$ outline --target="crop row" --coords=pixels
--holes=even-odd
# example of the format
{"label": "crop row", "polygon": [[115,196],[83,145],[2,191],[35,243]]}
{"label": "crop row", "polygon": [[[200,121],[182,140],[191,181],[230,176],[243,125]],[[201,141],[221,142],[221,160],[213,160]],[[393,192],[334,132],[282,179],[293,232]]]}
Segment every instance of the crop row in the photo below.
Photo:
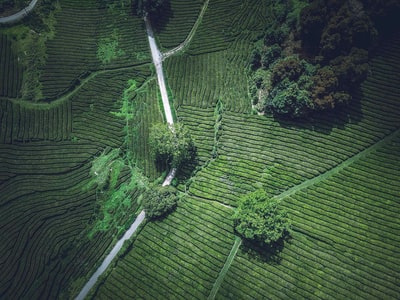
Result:
{"label": "crop row", "polygon": [[0,158],[1,156],[0,167],[1,171],[0,176],[0,183],[16,175],[29,174],[33,176],[38,176],[42,174],[52,174],[54,175],[64,173],[77,168],[86,162],[92,156],[96,154],[97,150],[95,146],[88,144],[69,142],[60,142],[58,146],[48,142],[27,143],[21,148],[21,144],[9,145],[0,145]]}
{"label": "crop row", "polygon": [[[172,57],[167,60],[165,65],[172,90],[176,92],[176,105],[188,105],[203,108],[213,108],[218,100],[222,101],[225,109],[234,112],[249,113],[251,109],[251,102],[248,95],[247,77],[246,70],[249,55],[252,45],[252,41],[262,29],[261,25],[266,18],[262,14],[263,8],[266,4],[262,1],[234,1],[211,1],[200,25],[187,51],[188,55]],[[233,11],[231,7],[239,7]]]}
{"label": "crop row", "polygon": [[[234,205],[237,196],[250,190],[263,186],[272,194],[276,194],[325,172],[373,144],[400,126],[399,112],[395,107],[397,99],[394,95],[399,93],[398,77],[392,77],[384,72],[391,65],[390,61],[386,61],[384,56],[373,61],[371,69],[383,71],[377,75],[372,74],[362,86],[362,93],[358,94],[350,105],[343,111],[330,112],[316,116],[314,120],[296,124],[289,121],[283,121],[277,122],[270,118],[262,116],[239,115],[234,113],[226,112],[222,120],[222,128],[218,151],[219,157],[206,168],[197,174],[190,188],[191,194],[207,199],[216,200]],[[378,86],[375,81],[375,76],[386,79]],[[390,109],[381,109],[387,105]]]}
{"label": "crop row", "polygon": [[225,109],[237,112],[250,112],[250,103],[247,93],[247,85],[244,62],[238,63],[232,60],[238,54],[233,50],[228,50],[194,56],[190,56],[186,55],[169,58],[166,62],[166,67],[169,83],[175,94],[175,105],[179,106],[183,105],[201,108],[213,108],[218,100],[222,101]]}
{"label": "crop row", "polygon": [[[2,195],[1,208],[2,232],[0,253],[3,273],[0,293],[6,298],[11,297],[22,298],[28,296],[33,297],[51,289],[58,289],[58,286],[51,287],[46,284],[48,280],[52,281],[56,278],[64,275],[64,270],[52,270],[50,265],[54,264],[59,268],[67,262],[65,256],[75,239],[85,227],[87,221],[92,215],[94,197],[93,190],[89,193],[81,191],[86,181],[90,170],[86,167],[80,168],[58,175],[39,174],[33,179],[32,175],[21,174],[4,181],[1,185]],[[21,162],[16,168],[20,168],[25,163],[30,168],[29,162],[34,164],[39,168],[47,163],[40,155],[40,151],[36,157],[31,157],[31,161]],[[35,283],[44,284],[41,290],[36,290]],[[9,166],[10,172],[18,173],[13,170],[13,166]],[[68,163],[72,164],[73,158],[70,158]],[[42,152],[45,158],[46,152]],[[51,167],[51,161],[47,168]]]}
{"label": "crop row", "polygon": [[[61,1],[61,10],[56,16],[56,34],[54,39],[48,41],[46,45],[48,57],[41,78],[44,97],[51,99],[57,97],[78,85],[89,73],[99,69],[125,67],[149,61],[148,48],[143,22],[140,18],[130,15],[130,6],[121,7],[117,5],[112,9],[104,8],[100,9],[95,1],[74,1]],[[99,52],[103,57],[107,62],[102,63]]]}
{"label": "crop row", "polygon": [[[398,134],[394,140],[350,165],[337,174],[323,181],[284,199],[283,204],[288,210],[293,222],[294,230],[293,236],[280,255],[280,265],[254,260],[249,260],[244,252],[240,253],[230,269],[220,292],[219,298],[241,298],[245,295],[256,298],[265,295],[280,298],[313,299],[326,298],[366,298],[397,299],[400,294],[398,279],[400,258],[398,254],[400,223],[397,217],[400,210],[398,179],[400,175],[400,163],[396,156],[399,151],[400,138]],[[387,166],[387,171],[378,169],[382,164]]]}
{"label": "crop row", "polygon": [[0,132],[0,142],[5,143],[24,142],[28,141],[45,140],[59,141],[71,139],[70,138],[72,127],[72,119],[71,104],[68,100],[49,108],[40,106],[34,107],[28,107],[23,104],[9,101],[1,101],[0,104],[1,125]]}
{"label": "crop row", "polygon": [[229,253],[233,243],[232,225],[229,217],[231,210],[216,204],[209,204],[192,198],[180,203],[176,211],[161,222],[148,223],[134,243],[132,250],[122,259],[110,274],[102,285],[100,285],[94,298],[106,298],[113,294],[118,298],[159,298],[161,294],[164,298],[193,299],[203,299],[207,297],[215,280]]}
{"label": "crop row", "polygon": [[97,37],[97,46],[96,50],[97,54],[102,49],[107,51],[112,49],[111,45],[115,45],[112,58],[104,64],[99,57],[98,55],[98,69],[108,68],[127,67],[125,66],[135,65],[151,61],[150,50],[148,45],[148,41],[144,24],[143,19],[136,16],[132,13],[130,5],[119,6],[117,3],[112,9],[101,10],[101,20],[96,31]]}
{"label": "crop row", "polygon": [[179,119],[179,121],[187,127],[194,141],[196,149],[196,159],[190,163],[184,165],[180,170],[180,176],[190,176],[195,166],[198,167],[203,165],[215,155],[215,150],[214,146],[217,142],[218,136],[217,123],[216,125],[218,115],[215,115],[215,109],[207,109],[193,108],[189,106],[180,106],[177,112]]}
{"label": "crop row", "polygon": [[0,33],[0,96],[5,97],[17,97],[19,94],[22,82],[23,70],[22,66],[18,62],[18,57],[13,51],[12,47],[11,42],[6,35]]}
{"label": "crop row", "polygon": [[200,0],[190,1],[190,2],[183,0],[174,0],[168,2],[163,9],[163,12],[160,17],[152,19],[153,25],[155,27],[156,33],[162,47],[165,48],[172,48],[177,46],[185,40],[196,21],[201,10],[202,5],[204,1]]}
{"label": "crop row", "polygon": [[41,78],[43,94],[45,98],[54,98],[65,92],[76,84],[79,77],[84,76],[85,72],[95,69],[97,63],[96,52],[96,34],[97,26],[101,19],[101,14],[94,0],[86,1],[83,6],[82,1],[60,1],[61,10],[56,15],[57,22],[55,28],[56,32],[55,37],[46,43],[47,60],[43,70]]}
{"label": "crop row", "polygon": [[122,117],[118,117],[112,114],[112,112],[118,112],[122,105],[123,92],[129,79],[136,78],[142,80],[137,70],[125,71],[106,72],[97,75],[81,88],[78,93],[72,97],[73,128],[72,137],[78,140],[97,145],[99,149],[105,146],[109,146],[113,148],[121,147],[126,134],[123,129],[126,124],[126,120]]}
{"label": "crop row", "polygon": [[[188,52],[195,55],[219,51],[227,49],[230,43],[234,41],[236,37],[240,32],[247,31],[252,31],[255,35],[258,30],[262,29],[263,18],[259,18],[260,14],[253,14],[255,10],[261,11],[265,6],[264,1],[257,1],[256,5],[253,1],[248,1],[230,0],[228,1],[218,0],[216,1],[210,1],[208,8],[199,27],[195,37],[190,45]],[[232,7],[236,7],[238,9],[232,9]]]}
{"label": "crop row", "polygon": [[152,156],[149,141],[149,134],[151,126],[156,123],[163,122],[163,113],[159,105],[158,97],[158,89],[156,80],[153,80],[142,87],[139,87],[140,89],[131,100],[133,109],[133,118],[129,122],[129,127],[128,131],[129,139],[129,147],[132,151],[135,157],[135,160],[138,165],[144,172],[144,174],[150,178],[154,179],[160,175],[157,170],[155,162]]}
{"label": "crop row", "polygon": [[[119,110],[121,96],[128,80],[135,77],[141,83],[148,74],[143,75],[141,70],[126,69],[122,71],[100,72],[72,93],[70,98],[48,108],[39,104],[33,109],[17,102],[6,101],[1,103],[2,137],[0,148],[0,180],[1,200],[0,205],[2,230],[0,252],[2,269],[8,273],[3,276],[0,285],[0,296],[6,298],[59,298],[62,293],[68,298],[68,289],[81,288],[79,278],[84,279],[98,263],[109,248],[114,237],[117,233],[115,229],[95,234],[92,239],[88,239],[88,232],[93,226],[93,218],[98,199],[94,187],[87,189],[90,175],[91,160],[108,146],[117,148],[123,145],[125,134],[123,130],[126,121],[110,113]],[[124,170],[119,178],[118,186],[123,182],[129,180],[129,174]],[[121,223],[126,221],[133,208],[128,210]],[[10,142],[4,136],[8,137],[14,144],[2,144]],[[132,195],[133,202],[137,195]]]}

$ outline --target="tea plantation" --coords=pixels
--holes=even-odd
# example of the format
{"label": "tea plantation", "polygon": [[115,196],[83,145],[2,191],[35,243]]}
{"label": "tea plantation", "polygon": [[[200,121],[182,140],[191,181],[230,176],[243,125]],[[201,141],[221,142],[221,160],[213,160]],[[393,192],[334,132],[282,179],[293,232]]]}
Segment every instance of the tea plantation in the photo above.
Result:
{"label": "tea plantation", "polygon": [[[299,120],[280,119],[252,112],[247,67],[253,43],[263,32],[265,23],[271,18],[270,3],[260,0],[226,0],[192,1],[170,0],[161,18],[152,21],[157,41],[164,52],[180,45],[196,24],[195,32],[187,47],[166,58],[163,63],[171,103],[177,120],[188,128],[196,147],[196,159],[180,168],[173,182],[181,195],[176,210],[161,219],[145,222],[121,251],[88,295],[87,299],[400,299],[400,293],[400,110],[400,75],[397,71],[400,60],[400,36],[398,32],[386,37],[371,57],[369,74],[348,105]],[[148,139],[151,125],[165,121],[164,114],[143,20],[131,10],[130,1],[59,0],[48,20],[47,34],[38,35],[30,29],[33,21],[0,28],[0,267],[0,299],[73,299],[141,210],[143,191],[160,182],[168,170],[153,160]],[[255,247],[235,234],[231,217],[240,196],[262,188],[286,209],[292,224],[291,235],[273,249]],[[29,44],[39,49],[37,59],[23,54]],[[30,94],[24,88],[33,84],[37,90]],[[34,61],[34,71],[27,66],[28,61]],[[198,18],[205,4],[204,15]]]}

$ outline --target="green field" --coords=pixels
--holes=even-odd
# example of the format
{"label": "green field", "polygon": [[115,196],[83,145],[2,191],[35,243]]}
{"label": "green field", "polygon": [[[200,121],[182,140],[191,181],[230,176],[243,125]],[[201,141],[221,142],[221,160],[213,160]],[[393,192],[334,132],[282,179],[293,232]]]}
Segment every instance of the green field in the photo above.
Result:
{"label": "green field", "polygon": [[[163,65],[176,119],[189,129],[197,149],[196,159],[180,168],[175,183],[182,196],[176,210],[163,219],[146,223],[128,243],[89,295],[90,299],[400,299],[400,158],[400,75],[397,70],[400,59],[400,37],[398,33],[386,38],[371,58],[369,77],[354,94],[351,103],[336,110],[317,114],[306,120],[290,121],[253,113],[248,88],[247,64],[254,42],[262,32],[270,16],[269,3],[259,0],[211,0],[188,48],[165,59]],[[128,1],[60,0],[55,15],[54,36],[45,41],[45,62],[38,70],[41,99],[21,99],[25,69],[19,58],[21,41],[13,37],[13,27],[0,28],[0,268],[0,299],[73,299],[141,209],[141,186],[159,179],[165,170],[156,165],[150,153],[149,130],[152,125],[165,120],[143,20],[133,14]],[[292,220],[293,232],[275,253],[257,252],[235,236],[231,216],[240,196],[261,188],[280,200]],[[204,1],[171,0],[162,17],[153,21],[156,38],[162,51],[170,50],[184,41],[198,18]]]}

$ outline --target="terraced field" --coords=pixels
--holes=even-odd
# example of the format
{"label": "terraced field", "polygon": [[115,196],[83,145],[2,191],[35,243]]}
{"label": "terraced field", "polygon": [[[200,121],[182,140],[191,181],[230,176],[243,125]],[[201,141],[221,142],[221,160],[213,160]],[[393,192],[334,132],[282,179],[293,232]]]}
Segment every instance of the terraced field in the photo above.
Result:
{"label": "terraced field", "polygon": [[[16,99],[20,78],[15,77],[19,67],[10,49],[10,42],[2,34],[1,53],[1,87],[4,97],[0,102],[0,230],[0,267],[4,271],[0,277],[0,299],[54,299],[62,297],[69,298],[76,294],[120,234],[134,217],[138,209],[136,189],[125,194],[130,204],[118,220],[111,222],[109,231],[93,230],[102,215],[102,199],[96,185],[88,185],[93,179],[91,175],[92,160],[108,149],[120,149],[122,154],[132,150],[133,146],[126,143],[127,132],[132,129],[125,119],[116,114],[121,109],[123,93],[128,81],[134,79],[140,87],[150,75],[150,68],[143,64],[146,59],[142,53],[147,51],[146,37],[138,19],[126,17],[112,24],[123,37],[129,35],[129,39],[120,42],[120,47],[129,49],[124,56],[112,61],[104,67],[97,56],[97,40],[108,34],[104,22],[117,12],[98,8],[96,1],[61,1],[61,9],[56,17],[58,26],[56,37],[47,44],[48,59],[42,74],[43,93],[52,103],[29,103]],[[123,166],[117,176],[115,185],[116,190],[131,180],[131,173],[127,166]],[[137,42],[135,47],[129,48],[133,38],[138,40],[141,35],[144,43]],[[98,32],[101,25],[104,32]],[[149,167],[149,174],[155,172]]]}
{"label": "terraced field", "polygon": [[280,256],[280,264],[249,258],[245,252],[240,252],[227,275],[217,299],[236,298],[234,299],[259,298],[269,294],[271,298],[321,299],[353,298],[376,299],[396,299],[400,296],[399,285],[399,271],[398,267],[400,260],[397,250],[400,244],[399,232],[400,224],[398,216],[400,209],[400,189],[398,184],[400,175],[400,162],[398,155],[400,148],[400,135],[398,130],[393,139],[328,178],[296,192],[288,197],[283,198],[283,203],[290,213],[294,227],[292,239],[285,247]]}
{"label": "terraced field", "polygon": [[196,199],[188,199],[179,205],[178,210],[161,222],[148,223],[133,243],[132,248],[123,258],[119,260],[117,265],[108,275],[104,282],[97,290],[91,299],[109,299],[115,296],[126,299],[138,298],[157,299],[161,296],[166,299],[206,299],[215,280],[227,257],[234,242],[231,222],[229,218],[231,210],[212,203],[205,203]]}
{"label": "terraced field", "polygon": [[157,90],[157,80],[154,78],[144,84],[141,88],[137,90],[133,100],[135,115],[129,123],[129,133],[130,135],[129,146],[132,151],[135,160],[138,165],[150,179],[154,179],[160,176],[160,171],[158,171],[150,150],[148,141],[150,128],[154,124],[163,121],[164,117],[158,102],[156,98],[161,97]]}
{"label": "terraced field", "polygon": [[174,1],[168,2],[163,9],[162,17],[152,19],[161,48],[167,49],[175,47],[184,41],[197,19],[203,3],[203,0],[194,0],[189,2],[184,0],[178,0]]}
{"label": "terraced field", "polygon": [[[171,88],[174,92],[176,106],[184,105],[202,108],[213,108],[219,99],[223,101],[225,109],[236,112],[245,113],[250,112],[251,108],[248,97],[246,66],[251,49],[251,41],[261,32],[267,16],[261,14],[266,12],[266,1],[241,1],[231,0],[229,1],[210,1],[209,5],[195,36],[184,55],[170,58],[165,63],[168,80]],[[234,6],[238,9],[230,9]]]}
{"label": "terraced field", "polygon": [[116,6],[112,9],[100,8],[96,0],[83,1],[60,1],[61,10],[57,15],[56,34],[54,38],[47,43],[47,57],[46,64],[43,69],[41,79],[43,96],[47,99],[54,99],[72,89],[93,72],[97,70],[137,65],[151,61],[146,40],[146,36],[139,18],[130,16],[130,10],[129,6],[120,7]]}
{"label": "terraced field", "polygon": [[[315,116],[312,120],[299,122],[279,121],[267,116],[252,115],[247,83],[246,66],[253,39],[262,32],[268,13],[267,0],[212,0],[186,52],[165,59],[164,65],[178,120],[190,129],[197,148],[197,160],[179,170],[178,188],[184,195],[175,212],[162,220],[147,223],[103,277],[89,299],[159,299],[213,299],[212,290],[218,299],[400,299],[400,237],[400,159],[400,114],[399,110],[400,78],[397,69],[400,58],[400,35],[396,36],[381,46],[372,63],[370,75],[347,108]],[[47,102],[27,103],[17,99],[21,83],[20,69],[8,38],[1,34],[0,61],[0,235],[0,299],[45,299],[74,298],[140,208],[138,189],[132,189],[123,197],[129,206],[119,219],[111,221],[108,232],[100,230],[95,224],[121,210],[121,206],[109,208],[98,186],[88,184],[96,179],[91,171],[92,161],[112,149],[120,150],[118,158],[125,163],[115,179],[115,189],[130,183],[132,176],[127,163],[140,167],[150,181],[161,176],[149,154],[148,133],[152,124],[163,120],[156,81],[149,66],[150,56],[143,21],[131,15],[124,1],[100,5],[100,1],[61,1],[56,18],[56,36],[47,42],[47,58],[41,78],[43,96]],[[236,254],[229,256],[236,243],[230,217],[240,195],[262,187],[271,195],[279,198],[293,220],[293,233],[279,253],[263,255],[249,251],[244,242]],[[157,20],[156,37],[164,49],[175,47],[184,40],[196,20],[203,1],[172,0],[164,19]]]}
{"label": "terraced field", "polygon": [[[193,183],[190,187],[191,194],[206,199],[220,201],[234,206],[236,197],[242,193],[263,186],[273,195],[281,192],[304,181],[323,173],[376,142],[400,126],[398,110],[394,109],[399,101],[397,96],[399,92],[398,85],[400,79],[398,75],[384,71],[393,67],[394,60],[389,54],[389,48],[382,48],[382,54],[373,62],[372,69],[373,75],[369,77],[354,100],[352,105],[341,112],[328,113],[317,117],[312,121],[298,124],[283,121],[279,123],[272,119],[264,116],[255,116],[232,113],[226,110],[222,117],[221,135],[218,150],[219,157],[193,178]],[[382,97],[382,85],[387,93]],[[399,40],[397,38],[394,48],[398,47]]]}
{"label": "terraced field", "polygon": [[18,97],[22,83],[23,70],[22,66],[18,62],[18,58],[13,50],[11,41],[9,37],[4,34],[0,34],[0,97]]}

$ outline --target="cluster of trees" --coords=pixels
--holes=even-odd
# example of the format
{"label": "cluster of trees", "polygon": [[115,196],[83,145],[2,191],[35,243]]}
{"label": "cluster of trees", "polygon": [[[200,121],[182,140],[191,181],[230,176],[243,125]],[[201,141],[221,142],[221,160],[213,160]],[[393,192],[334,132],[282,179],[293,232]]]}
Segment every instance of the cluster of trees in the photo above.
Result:
{"label": "cluster of trees", "polygon": [[286,211],[280,207],[278,200],[274,198],[269,198],[264,190],[261,189],[245,195],[239,199],[238,206],[233,216],[233,221],[236,232],[245,239],[263,246],[271,246],[276,242],[283,238],[290,233],[291,224]]}
{"label": "cluster of trees", "polygon": [[[385,23],[397,24],[394,12],[400,13],[400,1],[394,1],[350,0],[314,0],[299,6],[300,1],[277,0],[272,4],[272,11],[274,15],[274,23],[269,24],[263,39],[257,42],[250,59],[251,79],[251,92],[256,110],[270,112],[276,115],[294,117],[302,117],[316,110],[332,109],[341,103],[347,103],[351,98],[351,92],[356,87],[366,78],[368,71],[368,58],[369,52],[376,44],[378,37],[378,31],[385,31]],[[391,20],[383,22],[384,15]]]}
{"label": "cluster of trees", "polygon": [[183,164],[193,159],[195,155],[195,147],[194,142],[188,130],[180,123],[178,123],[171,125],[159,123],[152,126],[150,130],[149,142],[153,156],[155,157],[156,161],[162,164],[165,163],[172,167],[178,168]]}
{"label": "cluster of trees", "polygon": [[158,219],[173,211],[176,207],[178,203],[179,198],[177,190],[171,186],[153,186],[146,191],[143,196],[143,207],[145,211],[147,219],[153,220]]}

